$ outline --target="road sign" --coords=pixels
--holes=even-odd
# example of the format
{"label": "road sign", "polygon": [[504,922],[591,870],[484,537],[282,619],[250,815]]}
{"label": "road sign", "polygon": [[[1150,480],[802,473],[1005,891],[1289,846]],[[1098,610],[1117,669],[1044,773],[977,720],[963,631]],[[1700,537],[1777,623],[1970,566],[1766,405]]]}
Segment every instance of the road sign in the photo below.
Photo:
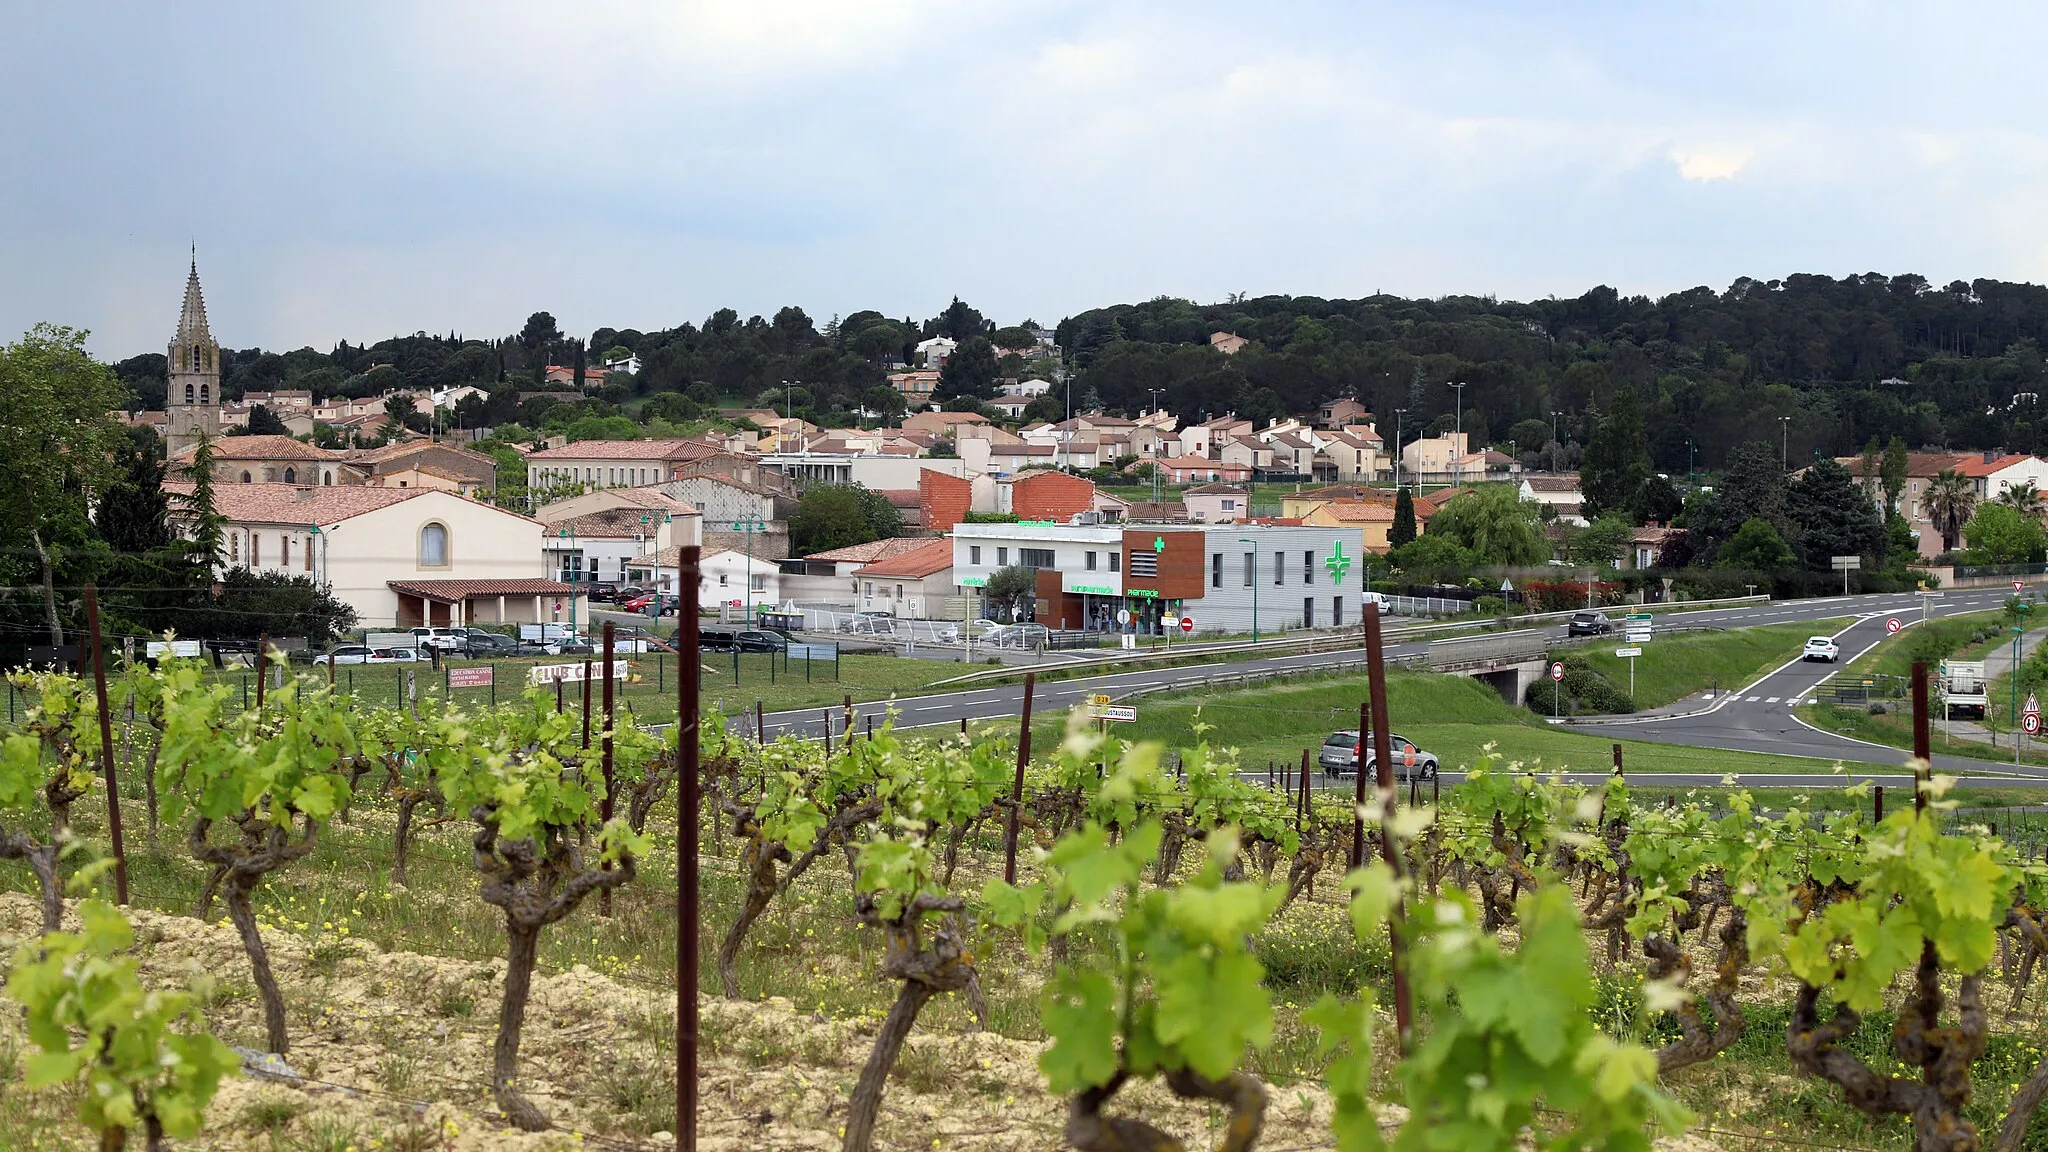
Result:
{"label": "road sign", "polygon": [[1902,625],[1900,621],[1896,618],[1888,618],[1886,622],[1886,630],[1888,634],[1896,634],[1901,631]]}
{"label": "road sign", "polygon": [[494,678],[494,668],[488,665],[482,666],[450,667],[447,674],[447,685],[451,688],[466,688],[492,686]]}
{"label": "road sign", "polygon": [[2023,713],[2037,714],[2041,711],[2038,699],[2036,694],[2030,691],[2026,698],[2023,709]]}
{"label": "road sign", "polygon": [[1164,628],[1169,632],[1180,627],[1180,618],[1170,614],[1163,617],[1162,622]]}
{"label": "road sign", "polygon": [[1137,718],[1135,706],[1106,706],[1091,709],[1090,714],[1092,718],[1105,721],[1122,722],[1135,722]]}
{"label": "road sign", "polygon": [[1624,647],[1615,649],[1615,655],[1619,658],[1633,658],[1640,657],[1643,653],[1643,649],[1639,647]]}
{"label": "road sign", "polygon": [[2039,713],[2025,713],[2023,717],[2022,730],[2029,736],[2039,735],[2041,726],[2041,718]]}
{"label": "road sign", "polygon": [[1561,662],[1553,662],[1550,667],[1550,678],[1554,681],[1561,682],[1565,674],[1565,669]]}
{"label": "road sign", "polygon": [[1835,570],[1842,571],[1861,570],[1861,556],[1857,555],[1831,556],[1831,567]]}
{"label": "road sign", "polygon": [[1195,622],[1191,616],[1180,616],[1178,627],[1184,633],[1190,633],[1194,630]]}
{"label": "road sign", "polygon": [[2013,589],[2017,592],[2023,590],[2024,586],[2024,581],[2021,579],[2014,579],[2012,582]]}
{"label": "road sign", "polygon": [[1104,707],[1109,706],[1112,702],[1112,696],[1105,694],[1092,694],[1089,699],[1089,703],[1091,707]]}
{"label": "road sign", "polygon": [[1119,625],[1127,625],[1132,621],[1131,613],[1126,609],[1119,609],[1116,615],[1116,620]]}

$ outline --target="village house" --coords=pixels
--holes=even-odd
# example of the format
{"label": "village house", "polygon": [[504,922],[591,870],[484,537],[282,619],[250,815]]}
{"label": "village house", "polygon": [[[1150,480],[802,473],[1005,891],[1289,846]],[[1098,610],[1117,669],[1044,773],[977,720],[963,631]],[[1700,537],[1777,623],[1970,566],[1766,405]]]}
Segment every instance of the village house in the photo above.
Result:
{"label": "village house", "polygon": [[1188,519],[1196,523],[1231,523],[1249,518],[1249,488],[1242,484],[1230,483],[1210,483],[1188,488],[1181,493],[1183,506]]}

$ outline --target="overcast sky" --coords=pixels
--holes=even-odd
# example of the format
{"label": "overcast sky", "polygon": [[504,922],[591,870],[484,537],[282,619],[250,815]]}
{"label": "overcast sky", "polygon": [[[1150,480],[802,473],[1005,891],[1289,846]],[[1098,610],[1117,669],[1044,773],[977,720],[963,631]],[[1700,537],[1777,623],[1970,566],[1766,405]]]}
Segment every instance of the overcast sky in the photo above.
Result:
{"label": "overcast sky", "polygon": [[163,347],[174,330],[188,243],[196,240],[215,336],[232,347],[325,347],[418,330],[498,336],[545,308],[570,332],[697,322],[722,304],[762,315],[795,302],[818,321],[865,307],[923,319],[957,294],[1004,323],[1167,294],[1211,302],[1231,293],[1571,296],[1599,282],[1650,294],[1805,271],[2048,280],[2048,152],[2039,75],[2048,8],[2038,4],[1722,3],[927,3],[911,0],[664,2],[38,3],[6,0],[0,92],[0,340],[42,319],[94,329],[93,348],[110,359]]}

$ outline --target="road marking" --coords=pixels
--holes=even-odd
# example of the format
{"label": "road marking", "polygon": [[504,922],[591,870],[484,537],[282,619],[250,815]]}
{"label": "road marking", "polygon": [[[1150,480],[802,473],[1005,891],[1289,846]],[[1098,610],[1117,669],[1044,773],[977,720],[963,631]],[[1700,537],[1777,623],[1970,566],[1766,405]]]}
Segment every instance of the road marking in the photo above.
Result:
{"label": "road marking", "polygon": [[1775,704],[1779,702],[1781,698],[1776,696],[1772,696],[1763,701],[1767,704]]}

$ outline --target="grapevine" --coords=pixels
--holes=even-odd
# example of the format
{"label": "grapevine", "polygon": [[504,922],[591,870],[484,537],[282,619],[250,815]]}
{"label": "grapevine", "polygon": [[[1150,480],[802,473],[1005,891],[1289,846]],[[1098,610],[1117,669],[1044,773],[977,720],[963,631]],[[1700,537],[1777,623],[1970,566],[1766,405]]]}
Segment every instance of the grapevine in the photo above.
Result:
{"label": "grapevine", "polygon": [[97,705],[91,691],[81,679],[58,672],[34,675],[18,674],[10,678],[17,685],[34,688],[41,696],[26,718],[26,734],[10,734],[0,740],[0,813],[28,809],[39,790],[49,814],[50,832],[47,841],[39,842],[29,832],[0,830],[0,858],[25,859],[36,877],[42,893],[43,928],[47,933],[60,927],[63,910],[63,888],[58,861],[71,842],[70,807],[89,792],[94,781],[83,736],[97,724]]}

